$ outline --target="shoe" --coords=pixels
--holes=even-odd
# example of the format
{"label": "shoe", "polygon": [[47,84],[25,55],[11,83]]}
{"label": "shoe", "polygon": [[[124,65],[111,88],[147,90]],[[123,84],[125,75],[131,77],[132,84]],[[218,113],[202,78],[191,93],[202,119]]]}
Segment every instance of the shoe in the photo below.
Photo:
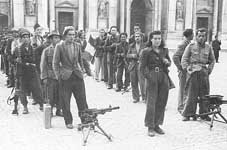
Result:
{"label": "shoe", "polygon": [[24,107],[24,109],[22,113],[23,114],[28,114],[29,112],[28,113],[28,108],[26,107]]}
{"label": "shoe", "polygon": [[140,101],[135,99],[134,98],[133,103],[138,103]]}
{"label": "shoe", "polygon": [[34,101],[33,100],[32,105],[35,105],[39,103],[35,101]]}
{"label": "shoe", "polygon": [[63,116],[63,112],[59,109],[57,109],[56,112],[56,116],[64,117]]}
{"label": "shoe", "polygon": [[67,123],[66,128],[71,129],[73,129],[73,125],[72,124],[68,124]]}
{"label": "shoe", "polygon": [[148,136],[153,137],[155,136],[155,130],[152,128],[148,128]]}
{"label": "shoe", "polygon": [[124,91],[128,91],[128,86],[125,86],[124,89]]}
{"label": "shoe", "polygon": [[158,126],[156,126],[154,130],[159,134],[165,134],[165,132]]}
{"label": "shoe", "polygon": [[201,118],[201,119],[207,121],[211,121],[211,118],[208,116],[204,116],[202,117]]}
{"label": "shoe", "polygon": [[194,116],[192,117],[193,121],[196,121],[198,119],[196,118],[198,117]]}
{"label": "shoe", "polygon": [[107,89],[112,89],[114,87],[111,85],[107,85]]}
{"label": "shoe", "polygon": [[18,115],[18,111],[17,110],[13,110],[12,113],[13,114],[14,114]]}
{"label": "shoe", "polygon": [[190,117],[184,117],[183,116],[182,121],[189,121],[190,119]]}
{"label": "shoe", "polygon": [[114,91],[118,92],[122,90],[120,88],[115,88],[117,89]]}
{"label": "shoe", "polygon": [[43,104],[40,104],[40,108],[39,106],[40,111],[43,111]]}

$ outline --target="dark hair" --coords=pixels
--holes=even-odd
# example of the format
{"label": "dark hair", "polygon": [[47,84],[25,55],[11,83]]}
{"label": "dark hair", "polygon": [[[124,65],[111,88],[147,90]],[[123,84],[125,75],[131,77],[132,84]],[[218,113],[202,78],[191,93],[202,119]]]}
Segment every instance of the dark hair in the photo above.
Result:
{"label": "dark hair", "polygon": [[133,27],[138,26],[140,29],[140,25],[141,24],[137,23],[136,24],[135,23]]}
{"label": "dark hair", "polygon": [[193,34],[193,29],[187,29],[183,32],[183,36],[185,36],[187,38]]}
{"label": "dark hair", "polygon": [[37,23],[33,26],[34,30],[34,31],[41,26]]}
{"label": "dark hair", "polygon": [[122,35],[125,35],[127,39],[128,35],[126,32],[122,32],[124,33],[120,33],[119,37],[120,39]]}
{"label": "dark hair", "polygon": [[198,30],[197,28],[196,35],[197,36],[199,32],[205,32],[207,36],[207,29],[205,28],[199,28]]}
{"label": "dark hair", "polygon": [[69,31],[74,31],[76,35],[76,31],[73,27],[69,26],[70,27],[65,28],[63,32],[63,36],[66,36],[67,35]]}
{"label": "dark hair", "polygon": [[116,28],[117,32],[118,30],[117,26],[111,26],[109,32],[110,33],[112,32],[110,31],[114,28]]}
{"label": "dark hair", "polygon": [[[147,47],[151,47],[152,45],[151,39],[153,39],[153,36],[156,35],[161,35],[162,36],[162,32],[159,30],[155,30],[157,31],[154,31],[149,34],[149,38],[147,39],[149,39],[146,45]],[[162,37],[161,41],[161,43],[159,47],[160,48],[164,48],[165,47],[165,43]]]}
{"label": "dark hair", "polygon": [[[82,34],[84,31],[85,30],[79,30],[78,33],[78,37],[81,38]],[[76,33],[75,32],[75,34],[76,34]]]}

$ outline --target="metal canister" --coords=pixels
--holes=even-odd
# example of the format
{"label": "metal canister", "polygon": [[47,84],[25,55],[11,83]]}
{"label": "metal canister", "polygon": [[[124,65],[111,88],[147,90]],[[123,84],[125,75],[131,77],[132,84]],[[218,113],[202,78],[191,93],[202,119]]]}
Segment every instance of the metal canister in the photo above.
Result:
{"label": "metal canister", "polygon": [[48,102],[47,104],[44,104],[44,125],[45,129],[47,129],[51,128],[51,106]]}

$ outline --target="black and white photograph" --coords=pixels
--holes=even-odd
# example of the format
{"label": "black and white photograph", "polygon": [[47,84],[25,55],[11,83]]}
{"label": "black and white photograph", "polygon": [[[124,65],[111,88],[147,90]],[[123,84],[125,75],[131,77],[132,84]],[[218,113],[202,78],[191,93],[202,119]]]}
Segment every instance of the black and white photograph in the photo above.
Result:
{"label": "black and white photograph", "polygon": [[227,150],[227,66],[227,23],[227,0],[0,0],[0,141],[0,150],[157,150]]}

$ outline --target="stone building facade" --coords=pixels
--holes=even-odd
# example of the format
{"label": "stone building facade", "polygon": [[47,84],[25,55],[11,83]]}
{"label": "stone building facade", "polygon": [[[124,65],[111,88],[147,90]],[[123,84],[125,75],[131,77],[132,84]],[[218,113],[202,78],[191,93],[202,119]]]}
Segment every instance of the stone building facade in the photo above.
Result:
{"label": "stone building facade", "polygon": [[64,26],[72,25],[77,29],[83,29],[89,32],[99,31],[98,29],[103,28],[107,30],[113,25],[118,26],[120,32],[132,33],[134,23],[139,23],[143,32],[148,33],[154,30],[162,30],[168,41],[177,41],[182,39],[182,31],[187,28],[192,28],[195,30],[200,27],[205,27],[208,31],[208,41],[212,40],[214,35],[219,35],[219,38],[223,40],[227,40],[227,22],[223,21],[227,19],[227,0],[0,0],[0,28],[7,25],[10,27],[18,28],[24,26],[32,30],[34,24],[38,23],[47,30],[57,29],[62,33]]}

